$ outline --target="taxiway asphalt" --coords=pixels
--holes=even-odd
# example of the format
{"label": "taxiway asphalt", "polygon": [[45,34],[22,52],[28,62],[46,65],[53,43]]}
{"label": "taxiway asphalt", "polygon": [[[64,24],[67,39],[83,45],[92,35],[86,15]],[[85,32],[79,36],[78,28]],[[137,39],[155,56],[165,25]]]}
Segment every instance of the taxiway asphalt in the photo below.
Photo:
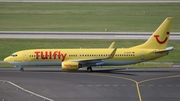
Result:
{"label": "taxiway asphalt", "polygon": [[[19,31],[21,32],[11,31],[0,31],[0,38],[23,38],[28,39],[26,38],[44,39],[147,39],[151,36],[153,32],[25,32]],[[172,32],[170,38],[168,39],[173,40],[180,40],[180,32]]]}
{"label": "taxiway asphalt", "polygon": [[180,67],[175,66],[171,68],[136,69],[127,69],[105,68],[94,68],[94,71],[90,73],[86,72],[85,68],[75,72],[69,72],[63,71],[59,68],[25,68],[25,72],[19,72],[19,70],[15,68],[0,68],[0,100],[9,101],[33,101],[31,100],[38,101],[178,101],[180,98]]}

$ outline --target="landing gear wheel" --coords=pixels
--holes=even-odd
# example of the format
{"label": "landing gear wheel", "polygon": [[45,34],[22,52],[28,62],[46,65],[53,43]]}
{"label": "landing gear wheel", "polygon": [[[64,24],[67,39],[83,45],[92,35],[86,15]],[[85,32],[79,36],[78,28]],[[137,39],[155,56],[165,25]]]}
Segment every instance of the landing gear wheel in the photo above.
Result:
{"label": "landing gear wheel", "polygon": [[23,68],[19,68],[21,69],[19,70],[23,72],[25,70]]}
{"label": "landing gear wheel", "polygon": [[90,72],[92,72],[92,67],[90,65],[88,68],[87,66],[87,71]]}

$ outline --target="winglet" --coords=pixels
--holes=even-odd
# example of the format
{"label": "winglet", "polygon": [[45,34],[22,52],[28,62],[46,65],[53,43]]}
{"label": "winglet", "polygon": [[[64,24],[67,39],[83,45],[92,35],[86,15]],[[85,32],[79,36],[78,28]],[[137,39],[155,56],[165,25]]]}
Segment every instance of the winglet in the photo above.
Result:
{"label": "winglet", "polygon": [[114,48],[114,49],[110,55],[108,55],[110,56],[105,59],[112,59],[114,56],[116,52],[117,48]]}
{"label": "winglet", "polygon": [[116,42],[112,42],[110,46],[109,45],[109,49],[113,48],[115,43]]}

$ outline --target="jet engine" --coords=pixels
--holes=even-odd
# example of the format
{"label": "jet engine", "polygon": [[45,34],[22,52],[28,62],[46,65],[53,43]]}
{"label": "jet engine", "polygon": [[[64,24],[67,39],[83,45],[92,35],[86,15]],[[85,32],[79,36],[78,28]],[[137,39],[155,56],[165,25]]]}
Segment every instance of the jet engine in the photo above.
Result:
{"label": "jet engine", "polygon": [[81,67],[80,66],[78,62],[62,62],[62,70],[77,70]]}

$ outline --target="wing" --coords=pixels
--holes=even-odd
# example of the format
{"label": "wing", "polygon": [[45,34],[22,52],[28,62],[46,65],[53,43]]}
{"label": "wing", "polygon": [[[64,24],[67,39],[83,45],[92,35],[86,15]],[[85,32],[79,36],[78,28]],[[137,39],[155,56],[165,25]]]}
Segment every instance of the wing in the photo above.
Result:
{"label": "wing", "polygon": [[113,58],[116,52],[117,48],[114,48],[114,49],[110,54],[108,57],[104,58],[97,58],[83,59],[75,60],[71,60],[71,62],[78,62],[83,65],[92,65],[90,66],[94,65],[99,66],[97,65],[101,65],[105,62],[103,62],[104,60]]}

